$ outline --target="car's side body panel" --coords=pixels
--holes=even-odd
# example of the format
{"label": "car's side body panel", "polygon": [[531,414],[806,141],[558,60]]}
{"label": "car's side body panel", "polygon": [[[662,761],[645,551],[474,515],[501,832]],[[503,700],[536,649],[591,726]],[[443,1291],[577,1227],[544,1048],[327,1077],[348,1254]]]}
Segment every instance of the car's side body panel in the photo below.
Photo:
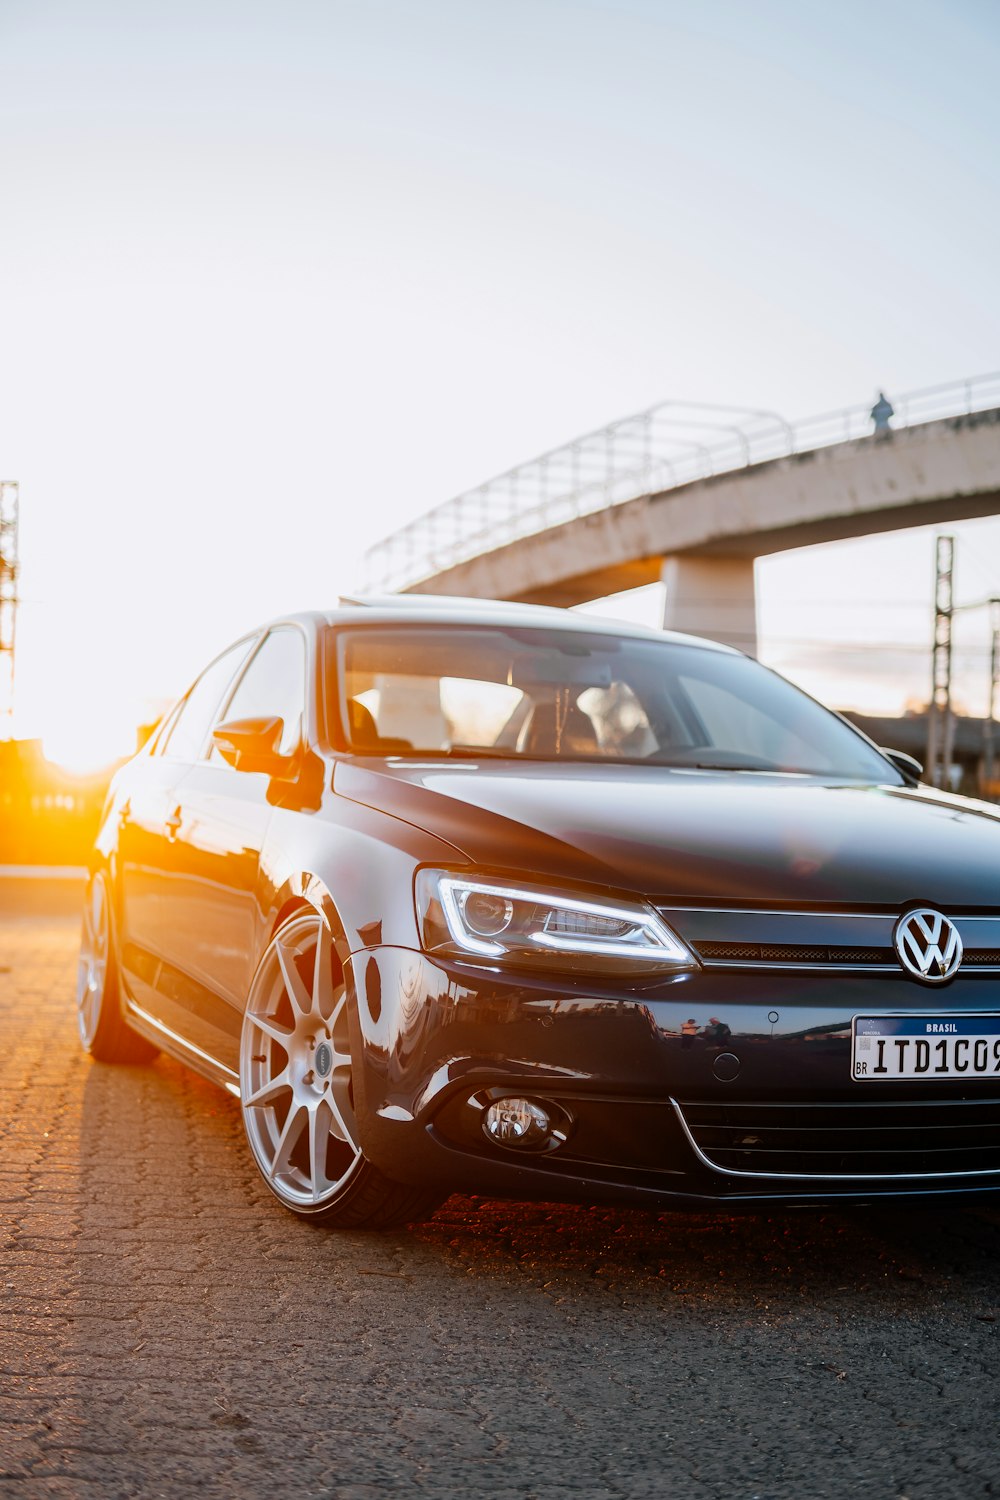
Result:
{"label": "car's side body panel", "polygon": [[227,1007],[242,1010],[252,974],[259,927],[259,859],[273,811],[267,800],[268,777],[236,773],[224,765],[205,763],[193,767],[182,785],[179,798],[182,821],[162,887],[163,919],[165,927],[174,934],[183,934],[183,942],[173,944],[175,959],[193,978],[217,994]]}
{"label": "car's side body panel", "polygon": [[122,968],[130,987],[147,1002],[152,1002],[155,967],[170,948],[169,935],[164,925],[163,888],[165,871],[169,869],[173,853],[166,825],[176,804],[178,785],[187,773],[187,768],[169,760],[143,758],[142,762],[132,764],[121,777],[107,820],[111,827],[117,863],[117,917]]}

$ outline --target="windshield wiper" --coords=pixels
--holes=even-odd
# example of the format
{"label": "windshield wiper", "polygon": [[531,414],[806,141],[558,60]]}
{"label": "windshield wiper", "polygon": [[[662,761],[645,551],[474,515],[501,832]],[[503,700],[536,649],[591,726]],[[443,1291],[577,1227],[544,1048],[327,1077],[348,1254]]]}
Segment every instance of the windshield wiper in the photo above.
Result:
{"label": "windshield wiper", "polygon": [[514,758],[518,753],[512,749],[493,746],[474,746],[459,744],[448,746],[445,750],[438,752],[429,752],[433,754],[441,754],[448,758],[472,759],[487,758]]}
{"label": "windshield wiper", "polygon": [[768,762],[700,761],[689,763],[678,763],[692,765],[696,769],[742,772],[780,772],[785,769],[774,763]]}
{"label": "windshield wiper", "polygon": [[547,751],[525,751],[507,747],[476,747],[460,745],[453,745],[443,750],[420,753],[425,756],[466,759],[472,760],[483,758],[505,759],[515,762],[542,762],[554,764],[576,764],[609,765],[626,763],[620,759],[599,754],[570,754]]}

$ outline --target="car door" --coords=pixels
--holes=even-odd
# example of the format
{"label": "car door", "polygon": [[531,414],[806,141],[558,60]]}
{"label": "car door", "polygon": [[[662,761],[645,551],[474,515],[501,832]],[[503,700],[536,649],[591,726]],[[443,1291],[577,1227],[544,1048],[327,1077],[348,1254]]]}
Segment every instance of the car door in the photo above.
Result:
{"label": "car door", "polygon": [[178,789],[201,750],[219,706],[255,642],[251,636],[225,651],[201,674],[173,714],[151,753],[130,765],[117,811],[118,823],[119,948],[125,985],[135,1001],[157,1013],[157,976],[160,965],[170,955],[170,936],[163,926],[164,894],[172,879],[173,843],[178,824],[176,817]]}
{"label": "car door", "polygon": [[[209,736],[198,760],[191,766],[177,792],[177,832],[172,853],[171,878],[164,888],[164,923],[169,932],[171,965],[160,977],[160,1005],[172,1011],[174,1028],[227,1066],[235,1067],[242,1015],[255,961],[260,914],[259,883],[260,853],[274,808],[267,798],[272,779],[263,774],[236,770],[225,763]],[[275,716],[282,719],[281,753],[294,751],[302,733],[307,658],[305,636],[297,626],[274,627],[263,640],[215,717],[215,722]]]}

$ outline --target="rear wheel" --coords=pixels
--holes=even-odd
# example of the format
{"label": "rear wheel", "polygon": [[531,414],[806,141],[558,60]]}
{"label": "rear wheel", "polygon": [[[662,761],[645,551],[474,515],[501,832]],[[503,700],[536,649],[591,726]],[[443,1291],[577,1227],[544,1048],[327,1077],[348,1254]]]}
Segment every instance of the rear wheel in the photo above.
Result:
{"label": "rear wheel", "polygon": [[364,1157],[359,1144],[354,1102],[354,1073],[348,1029],[348,993],[329,927],[319,913],[313,910],[291,919],[274,937],[263,957],[252,984],[242,1028],[240,1071],[241,1105],[245,1131],[254,1159],[269,1189],[288,1210],[311,1221],[338,1228],[387,1228],[424,1218],[439,1201],[424,1191],[392,1182]]}
{"label": "rear wheel", "polygon": [[121,1012],[118,972],[113,938],[110,884],[106,875],[101,872],[93,876],[89,884],[84,906],[77,985],[77,1025],[82,1045],[92,1056],[101,1061],[121,1063],[143,1063],[153,1060],[158,1050],[128,1027]]}

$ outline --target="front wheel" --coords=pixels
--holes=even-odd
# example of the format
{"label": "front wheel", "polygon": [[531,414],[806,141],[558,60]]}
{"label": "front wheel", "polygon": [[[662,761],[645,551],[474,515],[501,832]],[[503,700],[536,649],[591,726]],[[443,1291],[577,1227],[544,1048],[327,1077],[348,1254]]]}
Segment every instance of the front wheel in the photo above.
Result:
{"label": "front wheel", "polygon": [[383,1176],[361,1151],[354,1109],[353,1067],[348,1029],[348,994],[328,924],[316,910],[294,917],[279,930],[264,954],[252,984],[242,1028],[240,1066],[241,1109],[248,1144],[267,1187],[293,1214],[330,1227],[363,1229],[392,1227],[424,1218],[438,1202],[422,1190],[395,1183]]}
{"label": "front wheel", "polygon": [[157,1049],[129,1027],[122,1016],[120,1001],[119,981],[112,928],[111,890],[107,876],[101,871],[91,878],[84,904],[77,986],[77,1024],[83,1048],[99,1061],[119,1063],[147,1063],[157,1056]]}

